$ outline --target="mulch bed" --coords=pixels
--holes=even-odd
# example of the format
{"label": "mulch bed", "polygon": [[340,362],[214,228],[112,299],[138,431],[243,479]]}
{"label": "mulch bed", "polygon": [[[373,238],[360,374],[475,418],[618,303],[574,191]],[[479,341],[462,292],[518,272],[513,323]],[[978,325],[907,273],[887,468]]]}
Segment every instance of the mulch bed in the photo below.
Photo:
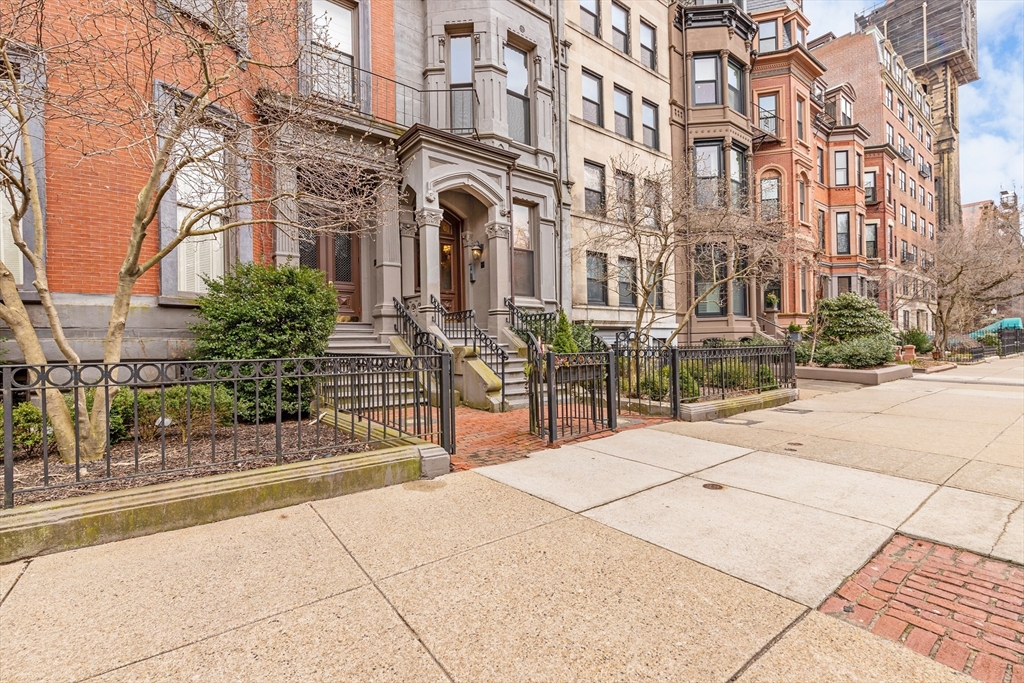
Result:
{"label": "mulch bed", "polygon": [[[208,432],[183,440],[177,427],[168,428],[162,438],[122,442],[111,446],[109,456],[97,461],[80,463],[76,473],[76,464],[64,464],[56,450],[52,448],[46,463],[39,448],[32,454],[16,454],[14,462],[15,505],[63,499],[96,492],[119,490],[150,484],[261,468],[277,464],[275,423],[258,425],[244,424],[217,428],[212,437]],[[319,425],[318,437],[316,420],[304,420],[301,426],[302,446],[299,450],[299,421],[282,422],[282,463],[307,461],[343,454],[373,450],[374,445],[350,441],[345,434],[327,425]]]}

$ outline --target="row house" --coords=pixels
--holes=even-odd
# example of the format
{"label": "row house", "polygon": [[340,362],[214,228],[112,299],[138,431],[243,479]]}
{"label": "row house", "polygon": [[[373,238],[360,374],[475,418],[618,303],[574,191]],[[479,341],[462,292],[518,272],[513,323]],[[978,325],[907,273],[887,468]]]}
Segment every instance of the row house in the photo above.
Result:
{"label": "row house", "polygon": [[[661,225],[669,188],[664,186],[672,166],[672,139],[669,133],[669,4],[667,0],[633,1],[583,0],[566,2],[566,40],[570,45],[568,56],[568,127],[570,176],[572,183],[572,317],[592,323],[600,336],[613,341],[615,332],[635,327],[640,316],[654,338],[665,339],[676,327],[676,282],[661,260],[663,243],[642,240],[646,229],[657,230]],[[645,292],[649,294],[647,302],[639,300]]]}
{"label": "row house", "polygon": [[[377,150],[365,158],[388,161],[400,170],[400,181],[387,187],[398,207],[355,229],[328,234],[315,230],[320,210],[315,199],[298,206],[277,206],[310,230],[285,230],[257,223],[206,240],[187,240],[137,283],[127,326],[124,358],[176,358],[187,351],[194,299],[205,291],[204,277],[218,277],[236,263],[255,261],[304,265],[322,270],[337,292],[339,324],[334,349],[382,351],[396,328],[398,300],[428,325],[436,300],[452,311],[471,311],[484,333],[499,338],[506,324],[506,298],[536,309],[569,307],[570,256],[567,251],[570,207],[565,119],[566,63],[561,0],[490,2],[449,0],[397,3],[392,0],[299,0],[291,9],[294,20],[273,35],[262,25],[259,49],[274,45],[282,57],[301,55],[279,93],[259,93],[264,101],[239,101],[237,110],[223,113],[240,125],[270,111],[287,111],[296,93],[316,112],[315,130]],[[146,175],[124,150],[75,166],[53,145],[63,126],[72,125],[55,113],[37,118],[38,147],[54,147],[45,157],[44,204],[50,284],[73,345],[84,359],[99,359],[118,268],[124,252],[134,201]],[[257,168],[248,173],[283,190],[302,186],[317,160],[280,162],[269,175]],[[161,203],[157,244],[176,235],[185,189],[178,187]],[[209,21],[191,0],[167,0],[179,19],[206,27]],[[33,305],[32,272],[19,264],[15,274],[26,290],[24,297],[45,336],[43,314]],[[189,97],[175,72],[156,72],[161,89]],[[294,129],[271,142],[285,153],[305,132]],[[88,12],[83,3],[43,9],[48,12]],[[70,87],[57,71],[46,74],[49,87]],[[251,1],[248,16],[258,20],[263,5]],[[3,244],[4,263],[21,261]],[[68,17],[54,16],[42,20],[55,28]],[[44,340],[48,357],[59,359],[55,345]],[[239,31],[242,55],[251,37]],[[158,92],[152,106],[169,104]],[[8,343],[14,361],[18,350]]]}
{"label": "row house", "polygon": [[936,223],[936,189],[933,174],[935,159],[935,136],[929,102],[924,86],[878,29],[870,27],[862,32],[836,38],[828,34],[813,44],[813,53],[828,69],[829,78],[849,84],[857,96],[857,121],[865,127],[863,179],[866,209],[863,227],[874,246],[863,245],[868,268],[858,291],[876,298],[881,308],[889,313],[894,323],[902,329],[914,327],[930,331],[934,327],[930,311],[935,295],[934,282],[927,276],[934,259]]}

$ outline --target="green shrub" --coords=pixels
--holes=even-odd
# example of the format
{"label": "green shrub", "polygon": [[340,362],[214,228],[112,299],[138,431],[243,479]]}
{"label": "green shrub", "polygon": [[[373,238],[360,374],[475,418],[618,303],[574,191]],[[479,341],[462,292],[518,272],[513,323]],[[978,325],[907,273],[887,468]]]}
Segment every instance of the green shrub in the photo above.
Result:
{"label": "green shrub", "polygon": [[573,323],[570,327],[572,336],[578,348],[582,350],[596,350],[591,348],[591,337],[596,333],[593,324],[589,321]]}
{"label": "green shrub", "polygon": [[[207,281],[208,293],[197,299],[199,322],[190,326],[196,337],[192,356],[198,360],[238,360],[268,358],[301,358],[322,356],[335,325],[337,305],[336,292],[325,280],[322,272],[306,268],[264,266],[257,264],[241,264],[220,280]],[[240,419],[253,422],[257,416],[256,402],[257,382],[238,383]],[[274,379],[259,380],[259,419],[266,420],[275,416]],[[282,414],[292,416],[299,412],[299,381],[286,378],[282,384]],[[301,390],[304,412],[312,395],[312,382],[303,381]]]}
{"label": "green shrub", "polygon": [[851,293],[845,293],[836,297],[822,300],[818,304],[817,315],[821,323],[819,337],[836,342],[841,342],[852,339],[882,335],[892,338],[892,325],[885,313],[881,311],[873,300]]}
{"label": "green shrub", "polygon": [[[109,399],[108,410],[109,439],[111,444],[115,444],[131,438],[130,427],[131,421],[125,421],[124,397],[118,403],[118,395],[130,393],[123,390],[119,390]],[[63,394],[72,422],[75,418],[75,403],[73,391]],[[91,414],[98,389],[90,388],[85,390],[86,398],[86,409]],[[100,400],[108,401],[106,389],[99,392]],[[130,402],[128,408],[130,412]]]}
{"label": "green shrub", "polygon": [[579,353],[580,348],[573,336],[573,329],[564,311],[559,311],[555,332],[551,346],[551,350],[557,353]]}
{"label": "green shrub", "polygon": [[933,345],[927,334],[922,330],[918,328],[911,328],[901,332],[899,336],[902,345],[914,345],[917,354],[922,354],[932,351]]}
{"label": "green shrub", "polygon": [[[12,438],[15,451],[21,451],[28,455],[32,455],[41,446],[43,434],[42,429],[42,415],[41,410],[31,403],[26,401],[15,405],[12,409],[13,425]],[[4,436],[4,427],[0,419],[0,444]]]}
{"label": "green shrub", "polygon": [[[805,365],[810,362],[811,350],[811,341],[803,341],[795,345],[795,359],[797,364]],[[820,349],[820,344],[818,349],[816,351]]]}
{"label": "green shrub", "polygon": [[988,332],[978,337],[977,341],[984,346],[991,347],[1000,346],[1000,339],[998,334],[994,332]]}
{"label": "green shrub", "polygon": [[826,367],[832,365],[843,365],[849,368],[857,369],[877,366],[892,362],[895,358],[895,350],[891,337],[888,334],[857,338],[834,344],[827,344],[819,347],[815,354],[815,362]]}
{"label": "green shrub", "polygon": [[679,367],[680,375],[687,375],[694,379],[698,383],[702,383],[705,373],[705,367],[703,361],[692,359],[690,360],[680,360]]}
{"label": "green shrub", "polygon": [[[164,392],[164,405],[165,415],[173,420],[174,424],[179,427],[183,441],[189,436],[189,425],[193,434],[209,433],[214,421],[219,427],[233,422],[233,394],[223,385],[200,384],[189,387],[185,385],[176,385],[169,388]],[[213,408],[211,412],[211,386],[213,386]],[[157,395],[157,405],[159,410],[159,395]]]}
{"label": "green shrub", "polygon": [[767,365],[759,365],[755,377],[757,386],[762,390],[771,390],[778,389],[779,387],[771,367]]}
{"label": "green shrub", "polygon": [[700,386],[696,379],[684,372],[680,372],[680,395],[682,400],[691,400],[699,397],[700,393]]}
{"label": "green shrub", "polygon": [[671,391],[670,380],[670,367],[663,367],[661,371],[648,371],[641,376],[638,382],[638,392],[639,396],[645,396],[656,401],[660,401],[668,399]]}

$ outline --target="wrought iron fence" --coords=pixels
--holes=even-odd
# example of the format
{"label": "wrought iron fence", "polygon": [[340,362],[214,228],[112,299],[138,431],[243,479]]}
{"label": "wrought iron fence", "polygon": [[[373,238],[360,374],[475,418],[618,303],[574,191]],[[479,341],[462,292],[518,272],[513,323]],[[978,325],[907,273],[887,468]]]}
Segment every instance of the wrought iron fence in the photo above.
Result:
{"label": "wrought iron fence", "polygon": [[455,435],[451,356],[445,352],[414,356],[333,356],[320,358],[62,365],[8,365],[2,367],[4,473],[3,480],[4,508],[19,503],[187,477],[268,466],[371,449],[413,438],[434,442],[454,454]]}
{"label": "wrought iron fence", "polygon": [[449,312],[435,296],[431,294],[430,298],[433,308],[433,321],[442,331],[449,340],[458,339],[464,346],[471,347],[477,355],[501,380],[502,403],[504,403],[506,392],[506,366],[509,356],[497,341],[475,324],[475,311],[469,310]]}
{"label": "wrought iron fence", "polygon": [[1024,353],[1024,329],[1003,329],[998,332],[1000,347],[1000,356]]}
{"label": "wrought iron fence", "polygon": [[530,422],[531,432],[553,443],[558,440],[616,428],[614,351],[567,354],[557,354],[551,351],[542,354],[535,335],[527,331],[530,402]]}

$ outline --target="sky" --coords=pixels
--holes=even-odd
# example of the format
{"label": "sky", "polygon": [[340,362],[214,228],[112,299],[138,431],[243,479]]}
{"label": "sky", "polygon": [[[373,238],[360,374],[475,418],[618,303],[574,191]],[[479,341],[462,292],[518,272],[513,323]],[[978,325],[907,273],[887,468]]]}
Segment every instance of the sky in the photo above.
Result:
{"label": "sky", "polygon": [[[962,201],[968,203],[989,199],[998,200],[1000,190],[1016,190],[1024,202],[1024,0],[977,0],[978,12],[979,70],[980,80],[960,88],[961,183]],[[853,15],[877,4],[880,0],[804,0],[804,11],[811,22],[810,37],[816,37],[830,31],[838,36],[855,30]]]}

